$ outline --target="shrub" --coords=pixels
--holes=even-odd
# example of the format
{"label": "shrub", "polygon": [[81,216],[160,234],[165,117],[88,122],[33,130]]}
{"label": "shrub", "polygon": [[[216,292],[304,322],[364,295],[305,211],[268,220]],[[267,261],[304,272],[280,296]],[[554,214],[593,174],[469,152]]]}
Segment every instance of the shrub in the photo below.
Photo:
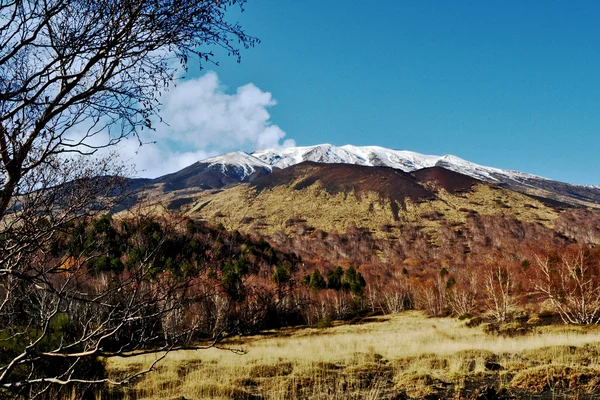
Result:
{"label": "shrub", "polygon": [[395,377],[396,388],[406,392],[406,394],[412,398],[439,398],[436,392],[448,384],[445,382],[427,373],[415,372],[406,372]]}
{"label": "shrub", "polygon": [[316,325],[316,328],[319,329],[324,329],[331,328],[333,325],[331,319],[327,317],[323,317]]}
{"label": "shrub", "polygon": [[536,316],[532,316],[534,317],[529,318],[526,323],[529,326],[540,326],[544,324],[544,321],[540,318]]}
{"label": "shrub", "polygon": [[482,331],[487,334],[497,334],[498,332],[498,325],[491,323],[485,323],[481,324]]}
{"label": "shrub", "polygon": [[564,389],[575,388],[582,389],[586,388],[590,389],[599,387],[600,381],[600,371],[591,367],[576,366],[572,367],[563,365],[544,365],[536,367],[529,368],[516,374],[509,385],[515,388],[530,390],[540,392],[546,390]]}
{"label": "shrub", "polygon": [[511,336],[509,337],[523,335],[526,333],[526,329],[519,323],[515,322],[510,322],[512,323],[508,323],[500,325],[498,329],[498,334],[502,335],[503,336]]}
{"label": "shrub", "polygon": [[256,365],[252,366],[249,372],[249,376],[252,378],[266,378],[280,376],[286,376],[291,374],[295,366],[290,362],[281,362],[274,365],[266,364]]}
{"label": "shrub", "polygon": [[466,321],[465,326],[469,327],[470,328],[476,327],[481,325],[484,321],[482,317],[476,316]]}
{"label": "shrub", "polygon": [[458,320],[464,320],[468,319],[469,321],[473,320],[473,315],[470,313],[464,313],[466,314],[461,314],[458,318]]}

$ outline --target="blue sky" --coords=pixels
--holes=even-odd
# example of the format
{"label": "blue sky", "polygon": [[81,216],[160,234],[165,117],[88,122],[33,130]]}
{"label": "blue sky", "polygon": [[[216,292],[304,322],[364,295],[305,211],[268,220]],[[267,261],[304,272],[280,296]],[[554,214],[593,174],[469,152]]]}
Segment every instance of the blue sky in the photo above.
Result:
{"label": "blue sky", "polygon": [[[187,80],[199,80],[210,70],[219,82],[216,94],[234,96],[249,84],[262,95],[263,127],[279,129],[278,144],[290,138],[299,146],[319,143],[373,145],[440,155],[449,153],[484,165],[519,170],[573,183],[600,184],[600,1],[468,1],[250,0],[244,13],[231,16],[262,41],[257,47],[243,52],[241,65],[232,58],[220,57],[220,65],[200,71],[192,65]],[[258,146],[257,140],[233,138],[226,143],[210,142],[203,148],[191,145],[198,155],[240,149],[249,151]],[[163,145],[187,147],[186,141],[166,141]]]}

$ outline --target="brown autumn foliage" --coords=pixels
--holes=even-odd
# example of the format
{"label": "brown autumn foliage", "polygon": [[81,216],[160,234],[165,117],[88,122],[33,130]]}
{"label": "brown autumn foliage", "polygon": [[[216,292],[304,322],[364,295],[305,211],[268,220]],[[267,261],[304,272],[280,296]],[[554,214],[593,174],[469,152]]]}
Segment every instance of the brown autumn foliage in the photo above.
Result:
{"label": "brown autumn foliage", "polygon": [[510,216],[501,215],[485,216],[472,214],[464,224],[454,225],[443,223],[437,231],[427,233],[420,226],[397,224],[402,234],[379,238],[370,231],[350,225],[345,233],[333,232],[300,232],[294,235],[276,234],[269,239],[272,245],[280,251],[297,253],[304,261],[303,269],[319,268],[324,270],[339,265],[355,265],[364,276],[367,284],[364,296],[364,308],[374,312],[394,312],[409,308],[420,308],[433,315],[487,314],[498,323],[509,320],[516,308],[536,312],[547,306],[544,301],[549,299],[539,289],[539,258],[553,254],[557,257],[566,257],[574,248],[586,253],[586,260],[597,269],[600,264],[593,254],[597,253],[593,246],[600,242],[597,234],[600,218],[597,212],[576,209],[565,211],[553,229],[536,222],[522,222]]}
{"label": "brown autumn foliage", "polygon": [[[276,234],[269,238],[253,237],[177,216],[169,216],[155,220],[87,220],[68,228],[64,237],[58,237],[52,255],[40,254],[39,263],[54,263],[72,274],[77,267],[77,284],[89,291],[105,292],[112,282],[134,279],[126,266],[133,264],[140,248],[150,249],[154,240],[161,244],[146,267],[147,274],[140,283],[148,295],[156,296],[172,285],[173,292],[159,302],[168,311],[114,337],[109,344],[115,348],[129,343],[128,337],[141,329],[148,334],[148,346],[159,345],[162,337],[201,340],[215,340],[228,335],[253,333],[263,329],[302,324],[327,327],[330,320],[351,318],[366,313],[393,313],[412,308],[421,309],[433,316],[483,316],[494,326],[490,331],[508,335],[523,329],[528,315],[550,310],[566,323],[580,324],[597,323],[600,317],[600,250],[587,243],[578,243],[572,236],[593,237],[595,224],[573,226],[567,223],[555,231],[537,223],[524,223],[507,216],[472,216],[463,225],[442,225],[437,232],[427,232],[414,225],[401,226],[401,235],[381,237],[351,225],[345,233],[316,231],[293,235]],[[91,238],[96,252],[91,259],[73,257],[74,244]],[[116,243],[120,243],[119,252],[107,258]],[[139,290],[134,282],[130,290]],[[186,285],[177,287],[178,280]]]}

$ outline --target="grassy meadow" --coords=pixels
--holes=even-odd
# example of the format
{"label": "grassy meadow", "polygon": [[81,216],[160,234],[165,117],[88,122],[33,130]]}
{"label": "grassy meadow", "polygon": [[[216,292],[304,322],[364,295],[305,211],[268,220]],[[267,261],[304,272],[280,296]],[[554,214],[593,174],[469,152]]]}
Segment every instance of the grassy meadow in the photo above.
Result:
{"label": "grassy meadow", "polygon": [[[355,324],[340,323],[324,329],[304,328],[273,331],[257,336],[239,337],[228,340],[221,345],[237,351],[213,348],[206,350],[171,352],[159,363],[155,371],[137,380],[131,387],[101,396],[130,399],[312,399],[497,398],[600,398],[600,330],[597,326],[585,327],[554,325],[533,327],[526,335],[509,337],[486,334],[481,327],[467,327],[464,321],[448,318],[428,318],[415,310],[396,315],[367,318]],[[144,355],[131,358],[117,358],[106,361],[109,376],[116,377],[148,367],[159,355]]]}

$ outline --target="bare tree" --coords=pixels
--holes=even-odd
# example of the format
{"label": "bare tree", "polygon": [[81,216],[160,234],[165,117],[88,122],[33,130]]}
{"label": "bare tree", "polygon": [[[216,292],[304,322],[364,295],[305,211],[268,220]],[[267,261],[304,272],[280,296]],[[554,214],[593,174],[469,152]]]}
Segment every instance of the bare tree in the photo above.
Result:
{"label": "bare tree", "polygon": [[453,314],[458,316],[467,315],[471,313],[475,310],[476,304],[476,297],[474,292],[468,288],[461,285],[459,285],[448,289],[447,294],[448,304],[452,310]]}
{"label": "bare tree", "polygon": [[378,288],[378,290],[373,294],[378,297],[381,305],[381,309],[386,313],[398,313],[414,307],[413,301],[414,295],[413,289],[406,274],[401,271],[394,271],[389,280],[384,287]]}
{"label": "bare tree", "polygon": [[476,309],[477,303],[478,288],[477,287],[477,277],[472,272],[465,269],[459,269],[454,271],[453,276],[449,278],[446,284],[446,295],[448,303],[454,315],[458,316],[470,314]]}
{"label": "bare tree", "polygon": [[0,0],[0,348],[10,348],[0,354],[0,396],[6,389],[15,395],[40,396],[56,387],[80,383],[126,383],[153,366],[115,382],[86,367],[99,356],[126,355],[152,345],[166,350],[180,346],[188,331],[182,328],[167,336],[164,321],[170,326],[180,322],[177,312],[187,305],[190,281],[157,274],[163,270],[157,257],[163,241],[143,243],[126,269],[120,270],[119,257],[110,255],[112,231],[90,233],[85,226],[91,217],[110,210],[124,195],[124,171],[113,157],[89,158],[97,149],[117,145],[124,137],[135,136],[142,142],[141,130],[153,128],[153,122],[159,120],[160,93],[173,84],[177,68],[187,68],[188,60],[195,59],[199,64],[215,62],[213,50],[220,48],[239,59],[239,48],[253,46],[258,40],[245,34],[241,27],[226,20],[228,7],[236,4],[243,6],[246,0],[164,0]]}
{"label": "bare tree", "polygon": [[564,323],[577,324],[591,324],[600,322],[600,264],[591,260],[588,252],[582,248],[565,250],[561,256],[553,257],[549,256],[543,257],[536,256],[537,271],[534,280],[535,288],[554,306]]}
{"label": "bare tree", "polygon": [[[66,174],[63,185],[25,194],[17,199],[18,208],[2,221],[0,299],[0,347],[5,350],[0,355],[0,386],[14,394],[35,397],[45,393],[56,395],[56,387],[100,383],[124,384],[153,368],[152,364],[116,381],[108,378],[96,360],[100,357],[126,356],[143,351],[166,351],[186,345],[196,327],[193,323],[173,329],[173,321],[196,299],[194,287],[196,280],[174,276],[160,256],[164,245],[175,228],[140,216],[137,220],[120,220],[122,233],[116,230],[108,216],[91,218],[96,212],[92,203],[101,210],[119,200],[112,195],[115,187],[111,178],[90,179],[88,175],[101,173],[96,163],[94,169],[74,168],[85,177],[73,179],[73,173]],[[88,163],[83,159],[78,168]]]}
{"label": "bare tree", "polygon": [[487,268],[484,277],[484,285],[487,299],[487,309],[496,322],[503,322],[507,321],[511,309],[514,305],[514,285],[510,270],[499,263]]}
{"label": "bare tree", "polygon": [[[179,60],[184,67],[191,55],[207,63],[213,60],[213,48],[220,47],[239,57],[238,45],[246,47],[254,45],[257,40],[246,35],[239,26],[225,21],[226,8],[236,3],[243,5],[244,0],[217,1],[207,0],[188,1],[174,0],[161,1],[149,0],[1,0],[0,8],[0,220],[5,215],[11,199],[23,177],[42,164],[50,162],[53,156],[70,151],[85,152],[101,146],[112,146],[125,136],[138,133],[140,129],[152,127],[152,121],[160,108],[159,93],[172,84],[176,71],[172,62]],[[92,140],[96,135],[108,132],[109,136],[104,141]],[[82,131],[76,138],[66,135],[77,127]]]}
{"label": "bare tree", "polygon": [[421,283],[415,294],[415,306],[419,309],[423,309],[431,316],[442,316],[446,314],[448,310],[448,306],[445,288],[445,281],[443,276],[437,275]]}

